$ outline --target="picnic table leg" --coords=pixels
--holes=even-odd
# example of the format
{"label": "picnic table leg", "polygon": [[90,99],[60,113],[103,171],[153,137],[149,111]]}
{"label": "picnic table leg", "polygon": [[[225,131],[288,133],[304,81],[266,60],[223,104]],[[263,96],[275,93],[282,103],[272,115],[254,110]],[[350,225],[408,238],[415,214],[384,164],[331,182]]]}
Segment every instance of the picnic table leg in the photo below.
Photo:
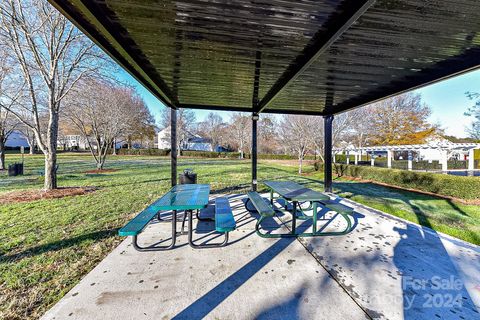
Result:
{"label": "picnic table leg", "polygon": [[154,246],[154,245],[147,247],[142,247],[138,245],[138,239],[137,235],[133,236],[132,243],[134,248],[139,251],[162,251],[171,249],[175,246],[176,240],[176,235],[177,211],[173,209],[172,214],[172,237],[171,244],[167,246]]}
{"label": "picnic table leg", "polygon": [[187,233],[184,230],[185,224],[187,213],[187,211],[184,211],[183,213],[183,217],[182,222],[180,235],[183,235]]}
{"label": "picnic table leg", "polygon": [[270,203],[273,207],[273,189],[270,189]]}
{"label": "picnic table leg", "polygon": [[312,233],[314,234],[316,233],[317,221],[317,214],[318,216],[317,209],[317,202],[312,202],[313,208],[313,214],[312,229]]}
{"label": "picnic table leg", "polygon": [[292,221],[292,229],[291,233],[294,234],[296,233],[296,221],[297,201],[293,201],[292,204],[293,204]]}
{"label": "picnic table leg", "polygon": [[193,210],[187,210],[189,216],[188,223],[188,241],[190,246],[195,249],[209,248],[216,247],[220,247],[224,246],[228,243],[229,237],[229,232],[225,232],[224,235],[224,239],[221,243],[201,244],[195,244],[193,240]]}

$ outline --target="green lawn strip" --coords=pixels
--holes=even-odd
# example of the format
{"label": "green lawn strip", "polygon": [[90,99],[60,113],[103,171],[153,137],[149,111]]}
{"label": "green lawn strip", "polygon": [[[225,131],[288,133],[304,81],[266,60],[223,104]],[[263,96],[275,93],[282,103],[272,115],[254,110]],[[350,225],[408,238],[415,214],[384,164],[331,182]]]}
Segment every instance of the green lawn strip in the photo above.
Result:
{"label": "green lawn strip", "polygon": [[[141,210],[168,190],[170,177],[170,163],[168,158],[141,156],[118,156],[108,158],[106,168],[119,170],[114,172],[87,175],[84,171],[96,169],[89,154],[59,154],[59,186],[96,186],[99,190],[85,195],[4,205],[0,206],[0,319],[37,319],[69,290],[122,240],[115,232]],[[415,222],[420,222],[437,230],[479,245],[480,208],[476,206],[460,205],[443,199],[396,190],[376,185],[336,180],[334,187],[339,194],[358,202]],[[210,183],[213,192],[240,193],[250,189],[251,165],[249,160],[221,159],[187,159],[179,160],[179,173],[188,167],[198,173],[198,183]],[[298,176],[296,166],[264,161],[260,161],[258,170],[259,180],[272,179],[296,180],[314,189],[322,190],[322,175],[313,171],[312,166],[305,166],[306,176]],[[43,167],[43,155],[25,156],[25,177],[0,176],[0,193],[22,189],[40,189],[44,180],[37,174]],[[19,155],[7,155],[7,162],[11,163],[20,159]],[[265,190],[260,182],[260,189]]]}

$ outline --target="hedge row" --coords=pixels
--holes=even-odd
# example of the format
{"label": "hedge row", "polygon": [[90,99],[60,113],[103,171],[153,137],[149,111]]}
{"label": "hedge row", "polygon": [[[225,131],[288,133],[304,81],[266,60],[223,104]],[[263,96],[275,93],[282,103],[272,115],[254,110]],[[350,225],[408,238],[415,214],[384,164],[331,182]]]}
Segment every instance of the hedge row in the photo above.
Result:
{"label": "hedge row", "polygon": [[[336,154],[335,157],[335,161],[338,162],[342,163],[346,163],[347,155],[341,154]],[[361,161],[369,161],[370,157],[369,157],[365,154],[361,156]],[[349,162],[353,164],[355,159],[355,156],[353,155],[349,155]]]}
{"label": "hedge row", "polygon": [[[236,159],[240,158],[240,152],[222,152],[200,151],[184,151],[180,152],[182,156],[190,157],[211,158],[223,158]],[[133,155],[156,156],[167,156],[170,154],[170,150],[154,149],[119,149],[118,152],[119,155]],[[297,157],[292,155],[276,154],[258,154],[258,159],[288,160],[297,160]],[[244,159],[251,159],[251,154],[244,154]],[[308,160],[313,160],[315,157],[310,155],[304,158]]]}
{"label": "hedge row", "polygon": [[[422,160],[423,161],[413,161],[412,163],[413,169],[418,170],[441,170],[442,167],[439,161],[434,161],[430,162]],[[448,169],[467,169],[468,166],[467,161],[461,160],[452,160],[448,162]],[[392,168],[403,169],[407,169],[408,165],[408,160],[392,160]],[[385,158],[375,159],[375,167],[382,167],[387,168],[387,161]],[[358,163],[361,165],[370,165],[370,161],[364,162],[366,161],[362,161]],[[354,165],[354,161],[351,161],[350,164]],[[345,163],[345,161],[339,161],[337,162]]]}
{"label": "hedge row", "polygon": [[480,199],[480,178],[476,177],[472,177],[458,176],[434,173],[421,172],[371,167],[355,166],[340,164],[335,164],[334,169],[335,173],[340,176],[348,176],[367,180],[371,180],[401,187],[415,189],[422,191],[463,199]]}
{"label": "hedge row", "polygon": [[152,148],[148,149],[130,149],[122,148],[117,150],[117,154],[120,155],[130,155],[151,156],[166,156],[170,155],[170,150],[168,149],[156,149]]}
{"label": "hedge row", "polygon": [[[212,158],[240,158],[240,152],[220,152],[198,151],[182,151],[183,156],[197,157]],[[257,159],[286,160],[299,160],[296,156],[292,155],[278,154],[258,154]],[[314,160],[314,155],[308,155],[304,157],[307,160]],[[251,154],[245,152],[244,157],[246,159],[251,159]]]}
{"label": "hedge row", "polygon": [[181,154],[183,156],[191,157],[212,158],[227,158],[231,159],[238,158],[240,157],[240,153],[236,152],[221,152],[201,151],[182,151]]}

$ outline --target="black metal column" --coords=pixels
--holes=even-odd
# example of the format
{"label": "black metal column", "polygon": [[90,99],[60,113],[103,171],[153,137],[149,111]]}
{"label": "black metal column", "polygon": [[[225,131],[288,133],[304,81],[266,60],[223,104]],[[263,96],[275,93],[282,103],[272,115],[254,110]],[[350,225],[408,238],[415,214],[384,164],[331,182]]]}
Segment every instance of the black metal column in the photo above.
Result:
{"label": "black metal column", "polygon": [[172,108],[171,111],[171,124],[170,122],[171,130],[171,183],[172,187],[176,185],[177,183],[177,114],[176,110]]}
{"label": "black metal column", "polygon": [[329,115],[324,117],[324,161],[325,159],[324,168],[324,186],[325,192],[332,192],[332,126],[334,117],[333,115]]}
{"label": "black metal column", "polygon": [[257,191],[257,124],[259,117],[258,113],[253,113],[252,116],[252,150],[251,154],[252,164],[252,191]]}

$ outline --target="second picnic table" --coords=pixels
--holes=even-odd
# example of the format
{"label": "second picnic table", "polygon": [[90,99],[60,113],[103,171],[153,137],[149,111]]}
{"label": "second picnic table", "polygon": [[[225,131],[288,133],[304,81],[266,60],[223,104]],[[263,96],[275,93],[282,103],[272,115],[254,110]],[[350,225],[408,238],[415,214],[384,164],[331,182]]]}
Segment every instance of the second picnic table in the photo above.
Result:
{"label": "second picnic table", "polygon": [[[267,181],[262,182],[270,189],[270,201],[273,205],[274,196],[274,192],[286,201],[292,202],[293,209],[292,214],[292,233],[296,233],[296,219],[299,218],[303,220],[308,218],[312,218],[314,222],[312,226],[314,234],[316,231],[316,224],[318,212],[318,202],[322,201],[325,202],[331,200],[328,196],[324,194],[305,187],[293,181]],[[313,209],[313,213],[312,217],[306,216],[300,206],[301,202],[310,202],[310,205],[308,209]],[[301,213],[297,217],[297,209]],[[288,205],[285,202],[285,207]]]}
{"label": "second picnic table", "polygon": [[[294,237],[326,236],[329,235],[343,235],[351,231],[351,222],[349,216],[353,213],[353,209],[338,202],[339,198],[335,200],[331,200],[329,196],[323,193],[312,190],[292,181],[262,181],[270,190],[270,201],[269,205],[255,190],[247,193],[248,198],[245,204],[247,210],[252,211],[248,209],[247,203],[251,202],[260,217],[257,221],[255,228],[258,235],[267,238]],[[288,202],[291,202],[293,207],[292,213],[292,224],[290,233],[280,233],[262,232],[261,227],[262,221],[275,215],[276,209],[273,204],[274,197],[274,193],[278,194],[278,198],[285,199],[284,207],[288,212]],[[319,210],[333,211],[345,218],[346,228],[341,231],[324,231],[328,224],[334,220],[336,215],[332,218],[317,231],[317,222]],[[297,233],[296,228],[296,219],[308,220],[306,219],[312,219],[312,232],[303,232]],[[305,202],[309,202],[308,208],[302,208],[301,204]],[[304,212],[311,209],[313,212],[311,216]]]}

